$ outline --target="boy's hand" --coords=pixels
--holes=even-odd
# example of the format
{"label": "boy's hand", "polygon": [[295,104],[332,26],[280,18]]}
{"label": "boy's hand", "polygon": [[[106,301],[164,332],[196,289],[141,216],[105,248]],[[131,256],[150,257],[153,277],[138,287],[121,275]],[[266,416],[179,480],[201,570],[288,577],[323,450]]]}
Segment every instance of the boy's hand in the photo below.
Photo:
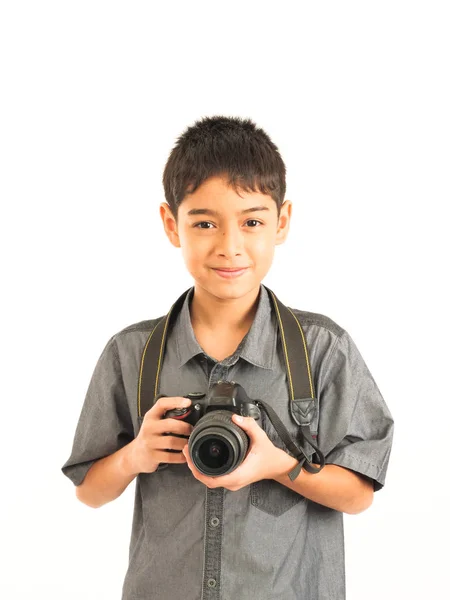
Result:
{"label": "boy's hand", "polygon": [[[156,401],[152,408],[145,415],[140,430],[136,438],[131,442],[133,446],[131,456],[131,463],[133,472],[140,473],[151,473],[156,470],[160,462],[176,464],[185,463],[186,459],[181,451],[188,442],[188,438],[193,428],[190,423],[172,418],[163,418],[168,410],[187,407],[191,404],[191,400],[183,397],[162,397]],[[170,434],[183,435],[187,438],[176,437]],[[167,452],[167,449],[176,450],[179,452]]]}
{"label": "boy's hand", "polygon": [[263,430],[252,417],[240,417],[234,413],[232,417],[233,422],[238,425],[246,432],[250,439],[250,447],[247,456],[240,466],[229,474],[220,476],[206,476],[199,472],[194,465],[189,454],[187,444],[183,449],[183,453],[187,460],[187,463],[195,478],[202,482],[209,488],[223,487],[232,491],[236,491],[256,481],[264,479],[272,479],[280,473],[280,464],[286,455],[284,451],[274,445]]}

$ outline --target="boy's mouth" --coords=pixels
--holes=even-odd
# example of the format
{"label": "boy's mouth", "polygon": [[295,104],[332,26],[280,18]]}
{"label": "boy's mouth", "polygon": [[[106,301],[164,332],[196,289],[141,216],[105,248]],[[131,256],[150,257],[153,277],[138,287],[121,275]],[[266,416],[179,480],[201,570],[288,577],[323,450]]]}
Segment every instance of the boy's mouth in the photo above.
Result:
{"label": "boy's mouth", "polygon": [[243,267],[241,268],[213,268],[213,270],[217,272],[220,276],[227,278],[237,277],[238,276],[242,274],[246,271],[248,267]]}
{"label": "boy's mouth", "polygon": [[215,270],[232,271],[242,270],[248,267],[229,267],[231,268],[224,267],[220,267],[218,268],[214,268]]}

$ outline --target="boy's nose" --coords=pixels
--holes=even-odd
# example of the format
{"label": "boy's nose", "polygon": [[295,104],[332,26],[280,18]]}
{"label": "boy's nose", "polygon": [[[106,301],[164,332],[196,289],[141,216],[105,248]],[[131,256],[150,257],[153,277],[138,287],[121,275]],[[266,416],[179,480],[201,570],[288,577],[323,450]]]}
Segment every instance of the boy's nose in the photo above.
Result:
{"label": "boy's nose", "polygon": [[222,254],[229,255],[234,255],[241,252],[243,247],[243,238],[242,233],[234,228],[226,228],[217,238],[217,251]]}

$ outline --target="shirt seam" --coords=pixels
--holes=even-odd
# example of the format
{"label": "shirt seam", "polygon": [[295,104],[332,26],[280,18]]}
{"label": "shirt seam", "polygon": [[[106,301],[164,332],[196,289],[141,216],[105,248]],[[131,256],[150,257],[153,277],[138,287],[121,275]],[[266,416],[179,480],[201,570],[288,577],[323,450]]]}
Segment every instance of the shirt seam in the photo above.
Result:
{"label": "shirt seam", "polygon": [[327,359],[326,360],[323,367],[324,375],[323,374],[323,379],[325,379],[329,371],[330,367],[331,360],[335,353],[338,342],[346,332],[345,331],[338,336],[335,334],[336,336]]}
{"label": "shirt seam", "polygon": [[120,357],[118,350],[116,338],[114,336],[113,341],[112,348],[114,356],[117,361],[119,367],[120,373],[120,379],[122,388],[125,393],[125,387],[123,377],[122,368],[121,364]]}
{"label": "shirt seam", "polygon": [[[372,467],[377,470],[378,475],[381,471],[381,469],[380,465],[377,465],[369,462],[360,458],[353,453],[348,451],[344,449],[343,449],[339,451],[338,451],[334,459],[341,457],[346,458],[346,457],[350,458],[363,465],[366,465]],[[327,459],[325,459],[326,464],[333,464],[331,463],[327,463]]]}
{"label": "shirt seam", "polygon": [[[320,328],[324,329],[337,336],[337,337],[341,337],[345,333],[345,329],[337,323],[333,321],[333,325],[328,326],[319,320],[311,317],[302,318],[300,313],[306,312],[301,309],[291,307],[287,307],[291,310],[296,313],[296,316],[302,326],[316,326]],[[332,319],[326,315],[320,315],[322,316],[332,321]]]}
{"label": "shirt seam", "polygon": [[117,344],[116,336],[113,336],[112,341],[112,349],[113,353],[118,365],[120,373],[120,383],[123,394],[126,404],[124,408],[127,412],[129,416],[131,424],[133,424],[133,417],[131,412],[130,407],[129,401],[125,385],[120,357]]}
{"label": "shirt seam", "polygon": [[116,338],[122,335],[124,335],[130,333],[140,332],[145,333],[151,333],[157,325],[159,323],[155,323],[155,325],[151,327],[147,328],[145,327],[136,327],[136,329],[129,329],[116,333],[114,337]]}

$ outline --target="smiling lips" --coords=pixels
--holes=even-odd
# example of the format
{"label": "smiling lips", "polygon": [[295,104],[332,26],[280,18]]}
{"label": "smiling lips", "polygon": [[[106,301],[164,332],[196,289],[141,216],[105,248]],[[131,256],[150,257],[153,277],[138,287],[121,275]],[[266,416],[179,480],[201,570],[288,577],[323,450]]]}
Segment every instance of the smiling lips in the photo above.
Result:
{"label": "smiling lips", "polygon": [[235,271],[242,270],[248,267],[235,267],[233,268],[214,268],[214,270],[229,271]]}
{"label": "smiling lips", "polygon": [[231,278],[239,276],[244,273],[247,269],[247,267],[244,267],[240,268],[214,268],[212,269],[222,277],[227,278]]}

